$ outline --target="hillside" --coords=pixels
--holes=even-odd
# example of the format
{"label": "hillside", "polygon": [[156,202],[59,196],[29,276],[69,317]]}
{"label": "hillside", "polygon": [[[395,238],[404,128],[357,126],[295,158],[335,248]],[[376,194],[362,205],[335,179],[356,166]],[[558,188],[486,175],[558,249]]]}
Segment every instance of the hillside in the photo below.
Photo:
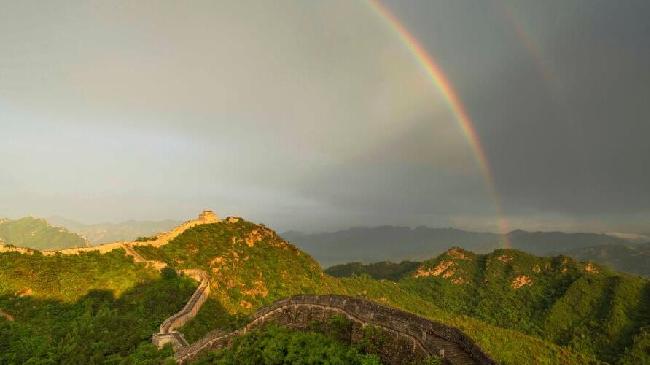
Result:
{"label": "hillside", "polygon": [[[286,239],[312,255],[324,266],[328,266],[356,261],[365,263],[382,261],[423,260],[442,253],[452,245],[476,252],[485,253],[502,247],[503,237],[495,233],[465,231],[453,228],[433,228],[422,226],[415,228],[392,226],[381,226],[379,227],[358,227],[335,232],[308,234],[292,231],[282,234]],[[513,248],[539,255],[557,254],[572,249],[601,245],[622,245],[628,242],[623,239],[602,234],[584,233],[540,232],[529,232],[521,230],[516,230],[509,233],[507,238]]]}
{"label": "hillside", "polygon": [[470,232],[451,228],[431,228],[422,226],[415,228],[392,226],[381,226],[379,227],[356,227],[340,231],[311,234],[306,234],[293,231],[283,233],[283,237],[312,255],[324,266],[347,263],[352,261],[367,262],[410,260],[422,260],[444,252],[449,246],[450,242],[476,251],[488,251],[498,246],[499,236],[495,234]]}
{"label": "hillside", "polygon": [[426,261],[409,276],[400,281],[401,286],[424,295],[437,305],[450,311],[467,315],[498,326],[510,328],[546,339],[555,343],[568,346],[579,352],[591,354],[607,362],[617,362],[646,335],[642,328],[650,323],[650,285],[648,281],[637,277],[614,273],[594,264],[578,262],[565,256],[546,258],[532,256],[516,250],[498,250],[486,255],[477,255],[461,249],[453,249],[436,258]]}
{"label": "hillside", "polygon": [[176,220],[144,221],[131,220],[115,223],[107,223],[85,224],[72,220],[56,216],[47,219],[51,223],[65,228],[84,237],[92,244],[98,244],[119,241],[129,241],[134,240],[138,237],[151,236],[163,231],[166,231],[182,223]]}
{"label": "hillside", "polygon": [[[499,327],[509,328],[570,347],[579,352],[590,354],[610,363],[626,363],[626,358],[634,358],[647,351],[649,338],[645,327],[650,325],[650,282],[640,278],[612,272],[603,267],[589,263],[582,263],[565,256],[547,258],[534,256],[515,250],[498,250],[486,255],[478,255],[456,247],[433,259],[425,261],[409,272],[398,264],[393,267],[401,267],[400,273],[393,278],[402,289],[415,294],[449,312],[470,316]],[[365,265],[353,263],[328,269],[344,276],[364,274],[376,277],[383,275],[376,268],[392,267],[384,263]],[[650,361],[646,354],[642,356],[643,361]]]}
{"label": "hillside", "polygon": [[[188,225],[177,235],[158,235],[172,239],[150,246],[146,242],[130,247],[146,260],[161,261],[176,269],[200,269],[210,273],[210,295],[196,317],[179,329],[191,343],[211,331],[236,329],[245,324],[256,309],[295,294],[346,294],[376,301],[461,329],[498,362],[504,364],[580,364],[593,362],[594,356],[606,359],[622,356],[624,347],[630,347],[629,356],[642,356],[647,338],[639,328],[647,319],[642,309],[646,299],[647,282],[605,272],[586,272],[588,266],[570,261],[562,266],[562,259],[537,258],[514,251],[498,251],[486,256],[460,251],[450,251],[435,259],[424,262],[398,283],[366,277],[336,278],[324,274],[316,261],[284,240],[269,228],[236,217],[209,224]],[[96,251],[45,256],[38,254],[0,253],[0,310],[11,318],[0,316],[0,344],[1,362],[22,362],[28,358],[56,360],[74,354],[77,363],[102,363],[108,361],[163,360],[171,354],[169,350],[157,351],[149,343],[151,335],[164,318],[179,310],[196,286],[194,282],[165,269],[161,274],[145,263],[137,263],[117,244],[116,249],[103,255]],[[593,292],[612,280],[621,282],[620,286],[604,288],[633,299],[626,303],[613,302],[616,321],[601,321],[606,309],[574,313],[577,305],[559,305],[583,297],[563,296],[568,290]],[[534,280],[516,289],[512,287],[513,276],[522,270]],[[448,260],[456,260],[454,273],[435,275],[437,267]],[[602,330],[594,320],[609,323],[603,338],[583,332],[591,329]],[[571,329],[560,326],[567,317],[573,321]],[[498,257],[513,254],[513,259],[504,264]],[[550,270],[535,273],[536,263],[544,270],[548,261]],[[485,275],[486,267],[495,268]],[[64,333],[75,333],[63,339]]]}
{"label": "hillside", "polygon": [[311,293],[315,294],[334,293],[362,296],[456,326],[477,339],[480,345],[503,363],[512,364],[547,362],[581,363],[586,358],[529,336],[481,322],[465,316],[451,315],[414,291],[406,290],[389,282],[360,278],[338,280],[323,274],[317,262],[285,241],[269,228],[237,218],[229,218],[218,223],[199,226],[187,231],[168,244],[159,248],[143,247],[135,248],[144,258],[163,261],[176,268],[200,268],[210,273],[212,285],[210,293],[211,298],[201,309],[197,316],[180,330],[188,340],[195,341],[214,328],[233,329],[245,323],[248,315],[261,306],[298,293]]}
{"label": "hillside", "polygon": [[604,245],[571,250],[566,252],[567,255],[583,261],[589,260],[606,265],[616,270],[644,276],[650,278],[650,243],[635,245]]}
{"label": "hillside", "polygon": [[136,264],[120,250],[105,254],[92,253],[50,256],[36,254],[0,253],[0,310],[8,316],[0,319],[0,364],[22,364],[26,363],[53,364],[129,363],[161,359],[170,356],[169,350],[158,352],[150,342],[150,335],[164,319],[184,304],[196,285],[192,280],[174,275],[162,275],[158,272]]}
{"label": "hillside", "polygon": [[[581,261],[589,261],[603,265],[617,271],[635,275],[650,277],[650,244],[607,245],[581,248],[561,253]],[[397,263],[386,261],[366,264],[358,262],[353,262],[331,266],[324,271],[335,277],[349,277],[355,275],[368,275],[375,279],[383,279],[397,281],[410,273],[421,262],[415,261],[404,261]]]}
{"label": "hillside", "polygon": [[212,285],[211,293],[223,308],[231,313],[251,313],[252,309],[291,295],[302,293],[314,293],[327,284],[328,279],[324,276],[318,263],[308,255],[282,240],[275,232],[264,226],[251,223],[239,218],[229,218],[218,223],[198,226],[185,232],[169,243],[159,248],[147,246],[134,247],[146,259],[158,260],[167,263],[170,267],[182,269],[189,268],[198,268],[210,273]]}
{"label": "hillside", "polygon": [[87,242],[83,237],[64,228],[52,226],[43,219],[29,217],[12,220],[0,220],[0,243],[22,247],[26,247],[34,249],[58,249],[70,247],[77,247],[86,246]]}
{"label": "hillside", "polygon": [[380,280],[384,279],[386,280],[397,281],[414,271],[420,264],[420,262],[410,261],[404,261],[396,263],[385,261],[375,263],[365,264],[358,262],[354,262],[346,264],[336,265],[330,267],[325,270],[326,273],[335,277],[349,277],[359,275],[367,275],[374,279]]}

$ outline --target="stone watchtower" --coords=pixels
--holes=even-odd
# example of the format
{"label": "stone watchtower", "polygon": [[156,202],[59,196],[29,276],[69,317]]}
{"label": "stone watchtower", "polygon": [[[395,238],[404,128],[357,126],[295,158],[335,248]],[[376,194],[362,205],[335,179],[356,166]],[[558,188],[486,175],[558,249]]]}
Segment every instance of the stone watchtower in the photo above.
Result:
{"label": "stone watchtower", "polygon": [[198,215],[198,220],[203,222],[206,223],[215,223],[219,221],[218,217],[213,211],[209,210],[204,210]]}

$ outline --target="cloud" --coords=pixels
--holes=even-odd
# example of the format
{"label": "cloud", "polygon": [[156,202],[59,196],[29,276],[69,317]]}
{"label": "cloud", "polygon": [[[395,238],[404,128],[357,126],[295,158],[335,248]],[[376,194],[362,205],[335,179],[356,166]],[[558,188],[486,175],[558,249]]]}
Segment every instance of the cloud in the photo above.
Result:
{"label": "cloud", "polygon": [[[496,222],[494,202],[467,142],[443,98],[392,29],[363,2],[226,1],[222,2],[72,2],[54,5],[25,1],[10,3],[0,17],[0,122],[3,134],[0,149],[0,214],[58,214],[89,221],[186,217],[205,207],[245,216],[283,228],[319,229],[359,224],[459,224],[467,228],[492,229]],[[509,219],[517,226],[642,230],[650,215],[650,174],[649,73],[650,53],[644,43],[650,35],[642,16],[646,1],[615,7],[609,2],[550,4],[535,2],[385,2],[441,65],[470,113],[488,154],[499,195]],[[539,51],[535,55],[519,38],[500,7],[509,8]]]}

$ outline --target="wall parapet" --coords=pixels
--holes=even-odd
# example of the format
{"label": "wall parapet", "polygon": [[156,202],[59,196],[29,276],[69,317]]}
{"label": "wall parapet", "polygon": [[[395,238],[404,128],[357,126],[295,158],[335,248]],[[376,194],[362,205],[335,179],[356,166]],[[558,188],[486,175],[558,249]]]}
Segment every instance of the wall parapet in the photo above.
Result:
{"label": "wall parapet", "polygon": [[166,319],[159,327],[159,334],[167,334],[181,327],[195,317],[202,305],[207,301],[210,291],[210,283],[208,274],[202,270],[190,269],[180,270],[184,274],[191,277],[199,282],[199,285],[183,308],[178,312]]}
{"label": "wall parapet", "polygon": [[189,229],[199,225],[221,222],[216,214],[209,210],[205,210],[199,214],[197,218],[186,221],[169,231],[158,234],[152,241],[119,241],[88,247],[81,247],[58,250],[48,250],[42,251],[43,255],[50,256],[58,254],[69,255],[87,252],[92,252],[107,253],[117,249],[123,248],[126,246],[145,246],[160,247],[165,245],[184,232]]}
{"label": "wall parapet", "polygon": [[390,364],[397,364],[433,356],[441,356],[446,364],[470,364],[491,365],[496,364],[470,338],[456,328],[423,318],[416,315],[364,299],[338,295],[300,295],[278,301],[257,311],[250,322],[241,329],[229,333],[213,332],[189,346],[180,348],[174,356],[179,364],[186,364],[194,359],[203,351],[230,346],[234,338],[254,329],[272,322],[298,329],[307,329],[315,321],[322,321],[334,315],[343,315],[354,324],[351,340],[359,340],[365,326],[373,326],[389,334],[390,343],[379,354],[384,362]]}

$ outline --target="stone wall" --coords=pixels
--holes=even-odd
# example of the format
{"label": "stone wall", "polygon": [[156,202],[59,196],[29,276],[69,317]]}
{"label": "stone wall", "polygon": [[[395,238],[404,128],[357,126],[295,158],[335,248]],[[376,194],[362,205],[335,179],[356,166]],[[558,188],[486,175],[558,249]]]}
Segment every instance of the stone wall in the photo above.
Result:
{"label": "stone wall", "polygon": [[208,210],[203,210],[196,219],[189,220],[167,232],[158,234],[154,240],[141,242],[137,241],[120,241],[89,247],[72,248],[60,250],[51,250],[41,251],[45,255],[54,255],[58,253],[66,255],[73,254],[78,254],[84,252],[91,252],[95,251],[101,253],[107,253],[117,249],[122,249],[126,246],[147,246],[160,247],[166,244],[187,230],[198,225],[216,223],[220,221],[216,214]]}
{"label": "stone wall", "polygon": [[[205,210],[199,214],[197,219],[189,220],[169,231],[157,235],[154,240],[141,242],[135,241],[130,242],[122,241],[105,244],[92,247],[73,248],[60,250],[42,251],[44,255],[50,256],[58,254],[67,255],[78,254],[84,252],[90,252],[107,253],[117,249],[124,249],[126,256],[131,256],[136,263],[143,263],[158,270],[164,269],[168,265],[161,261],[144,259],[133,247],[138,246],[147,246],[160,247],[166,244],[190,228],[204,224],[216,223],[221,220],[211,211]],[[188,346],[187,342],[181,333],[175,331],[196,316],[199,310],[208,298],[210,290],[210,283],[208,274],[204,271],[196,269],[185,269],[180,272],[198,281],[199,285],[189,300],[181,310],[165,320],[161,325],[158,332],[152,336],[152,342],[160,347],[170,342],[175,350]],[[17,252],[31,255],[35,250],[4,245],[0,244],[0,252]]]}
{"label": "stone wall", "polygon": [[208,298],[210,291],[210,283],[208,275],[206,272],[201,270],[188,269],[186,270],[180,270],[185,274],[197,280],[200,284],[186,304],[180,311],[168,318],[160,325],[159,332],[161,334],[167,334],[181,327],[195,317],[201,307]]}
{"label": "stone wall", "polygon": [[28,248],[18,247],[11,245],[7,245],[1,242],[0,240],[0,253],[7,252],[16,252],[22,254],[32,254],[36,251]]}
{"label": "stone wall", "polygon": [[259,310],[246,327],[230,333],[213,332],[188,347],[180,347],[175,356],[178,363],[186,364],[196,358],[202,351],[229,346],[234,338],[271,322],[298,329],[307,329],[315,322],[322,322],[335,315],[344,316],[353,323],[350,340],[354,343],[363,338],[365,327],[372,326],[381,332],[383,340],[379,355],[386,364],[402,364],[426,358],[433,355],[442,356],[446,364],[495,364],[492,360],[468,337],[459,330],[437,322],[431,321],[403,311],[362,299],[336,295],[303,295],[282,300]]}
{"label": "stone wall", "polygon": [[180,272],[200,282],[199,286],[185,305],[180,311],[169,317],[160,325],[159,332],[152,335],[152,343],[158,347],[161,348],[167,344],[171,344],[174,350],[176,351],[189,345],[182,334],[176,330],[196,316],[201,307],[209,297],[210,287],[209,275],[205,271],[196,269],[185,269]]}

